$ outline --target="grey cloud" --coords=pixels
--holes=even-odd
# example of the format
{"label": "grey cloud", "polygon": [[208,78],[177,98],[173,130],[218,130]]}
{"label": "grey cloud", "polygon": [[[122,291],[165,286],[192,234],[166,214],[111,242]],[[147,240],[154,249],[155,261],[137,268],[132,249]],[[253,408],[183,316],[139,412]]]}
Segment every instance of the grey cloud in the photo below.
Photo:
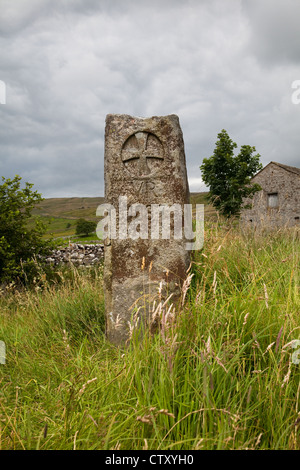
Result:
{"label": "grey cloud", "polygon": [[[272,159],[297,166],[296,162],[300,140],[297,130],[300,108],[291,103],[291,85],[299,65],[299,59],[284,66],[280,55],[273,54],[274,67],[267,67],[272,51],[267,54],[272,35],[262,31],[257,23],[262,22],[261,15],[268,14],[267,1],[248,6],[241,0],[234,0],[230,3],[219,0],[207,1],[155,0],[151,2],[142,2],[135,0],[73,0],[17,0],[13,2],[0,0],[0,40],[1,44],[0,77],[7,84],[7,105],[0,105],[0,175],[8,176],[18,173],[35,184],[45,197],[103,195],[103,145],[105,117],[109,113],[124,113],[142,116],[178,113],[184,135],[188,169],[192,190],[204,190],[199,168],[203,158],[212,154],[218,132],[224,127],[236,143],[255,145],[265,165]],[[255,32],[261,33],[259,48],[255,38]],[[285,17],[283,28],[287,29],[289,20]],[[263,49],[268,56],[268,60],[263,58]]]}
{"label": "grey cloud", "polygon": [[250,45],[250,50],[253,50],[261,62],[265,66],[270,64],[275,66],[281,63],[283,64],[291,62],[299,64],[300,37],[299,32],[300,4],[298,0],[273,1],[271,0],[253,0],[250,2],[247,0],[243,0],[243,7],[246,13],[251,26]]}

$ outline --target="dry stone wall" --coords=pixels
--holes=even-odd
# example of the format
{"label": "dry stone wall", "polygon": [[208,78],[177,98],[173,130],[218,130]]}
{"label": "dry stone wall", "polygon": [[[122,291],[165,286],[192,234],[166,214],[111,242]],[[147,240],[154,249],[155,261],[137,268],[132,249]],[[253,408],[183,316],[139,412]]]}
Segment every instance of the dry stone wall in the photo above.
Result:
{"label": "dry stone wall", "polygon": [[67,265],[71,263],[78,266],[92,266],[98,263],[100,263],[103,258],[104,254],[103,255],[104,248],[102,244],[89,244],[85,245],[81,244],[71,244],[66,247],[61,247],[52,251],[51,255],[46,260],[47,263],[56,266],[64,264]]}

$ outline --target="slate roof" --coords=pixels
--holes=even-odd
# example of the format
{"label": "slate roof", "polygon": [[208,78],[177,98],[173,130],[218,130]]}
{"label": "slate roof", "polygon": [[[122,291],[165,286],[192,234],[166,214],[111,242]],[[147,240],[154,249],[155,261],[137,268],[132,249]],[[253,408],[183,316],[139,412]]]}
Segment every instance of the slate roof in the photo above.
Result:
{"label": "slate roof", "polygon": [[300,168],[290,166],[282,164],[277,162],[271,161],[271,162],[264,167],[264,168],[254,175],[254,177],[255,177],[263,171],[265,170],[265,168],[271,164],[277,165],[279,167],[285,170],[295,174],[299,176],[300,176]]}
{"label": "slate roof", "polygon": [[300,168],[298,168],[290,166],[275,162],[269,162],[272,163],[286,170],[296,174],[300,176]]}

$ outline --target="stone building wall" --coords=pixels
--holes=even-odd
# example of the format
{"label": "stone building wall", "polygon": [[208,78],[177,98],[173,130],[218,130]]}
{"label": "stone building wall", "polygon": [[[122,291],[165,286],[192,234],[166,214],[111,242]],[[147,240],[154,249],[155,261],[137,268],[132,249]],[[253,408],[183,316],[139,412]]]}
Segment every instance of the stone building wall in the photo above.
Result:
{"label": "stone building wall", "polygon": [[241,221],[248,224],[264,226],[278,227],[285,226],[289,227],[294,226],[300,226],[300,169],[295,168],[271,162],[252,179],[252,183],[257,183],[262,187],[261,191],[257,192],[252,200],[246,200],[245,203],[251,204],[251,209],[244,209],[241,214]]}

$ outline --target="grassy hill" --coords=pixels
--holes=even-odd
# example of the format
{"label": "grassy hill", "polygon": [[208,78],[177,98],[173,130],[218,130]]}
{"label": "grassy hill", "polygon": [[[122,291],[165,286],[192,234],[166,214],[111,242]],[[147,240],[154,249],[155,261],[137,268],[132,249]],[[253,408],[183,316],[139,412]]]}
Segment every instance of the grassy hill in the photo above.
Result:
{"label": "grassy hill", "polygon": [[[83,197],[81,198],[75,197],[69,198],[48,198],[41,202],[33,211],[33,217],[40,217],[49,227],[47,232],[48,234],[52,233],[56,237],[70,237],[75,235],[76,223],[79,218],[83,218],[87,220],[98,222],[99,219],[96,216],[96,210],[98,206],[104,202],[104,197]],[[207,203],[207,192],[200,192],[198,193],[191,193],[191,202],[194,204],[205,204],[205,217],[210,218],[215,215],[214,208]]]}
{"label": "grassy hill", "polygon": [[88,220],[97,222],[96,211],[97,207],[104,202],[104,197],[84,197],[80,198],[76,197],[70,198],[50,198],[46,199],[36,206],[32,213],[33,213],[33,217],[40,217],[42,221],[48,225],[48,234],[52,234],[56,237],[64,237],[73,236],[75,233],[77,220],[81,218]]}

